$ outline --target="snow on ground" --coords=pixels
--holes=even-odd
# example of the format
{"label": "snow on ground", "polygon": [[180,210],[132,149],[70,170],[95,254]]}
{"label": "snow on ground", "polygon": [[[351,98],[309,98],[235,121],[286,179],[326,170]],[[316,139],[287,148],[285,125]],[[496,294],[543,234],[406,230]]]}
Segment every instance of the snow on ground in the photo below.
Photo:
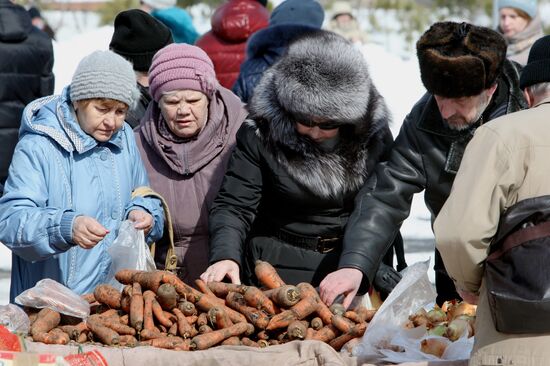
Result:
{"label": "snow on ground", "polygon": [[[394,136],[398,133],[401,123],[410,109],[424,92],[419,75],[417,61],[413,54],[408,56],[405,60],[391,53],[385,48],[376,44],[368,44],[361,48],[369,66],[370,73],[374,83],[379,91],[385,98],[393,117],[391,129]],[[82,58],[95,50],[107,50],[113,31],[113,26],[106,26],[98,27],[98,17],[90,14],[76,14],[70,15],[52,12],[46,14],[50,24],[63,26],[57,31],[57,39],[54,43],[55,60],[54,65],[54,73],[56,78],[55,93],[58,94],[69,83],[78,63]],[[405,221],[402,227],[402,233],[406,241],[423,239],[428,243],[433,242],[433,236],[430,225],[430,216],[423,202],[423,194],[419,194],[414,198],[409,219]],[[406,254],[409,265],[433,256],[433,245],[428,244],[420,247],[415,246],[415,252],[410,252]],[[11,252],[4,246],[0,244],[0,271],[9,271],[11,267]],[[6,304],[9,300],[9,279],[0,277],[0,304]],[[207,21],[197,22],[197,29],[202,32],[208,31],[209,25]],[[193,15],[197,14],[205,9],[193,9]],[[433,282],[433,271],[430,270],[429,276]]]}

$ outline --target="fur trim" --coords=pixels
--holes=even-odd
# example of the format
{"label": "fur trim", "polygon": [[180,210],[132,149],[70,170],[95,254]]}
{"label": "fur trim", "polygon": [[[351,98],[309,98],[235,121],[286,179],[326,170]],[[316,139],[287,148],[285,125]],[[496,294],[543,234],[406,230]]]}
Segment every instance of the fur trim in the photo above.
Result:
{"label": "fur trim", "polygon": [[478,95],[482,90],[487,89],[493,85],[501,71],[506,54],[506,44],[504,39],[499,33],[488,28],[475,26],[467,23],[442,22],[433,24],[422,36],[417,43],[417,54],[419,62],[422,82],[430,93],[451,98]]}
{"label": "fur trim", "polygon": [[[382,130],[387,130],[391,118],[384,100],[371,82],[365,61],[361,53],[341,37],[324,31],[314,36],[309,36],[292,44],[287,55],[266,72],[255,90],[249,108],[250,124],[254,125],[266,148],[287,171],[292,178],[315,194],[324,198],[335,197],[359,190],[370,171],[366,168],[373,149],[378,149],[375,155],[380,153],[382,143]],[[328,152],[323,150],[312,140],[297,133],[295,126],[296,118],[306,118],[319,117],[348,124],[340,128],[340,140],[334,150]]]}

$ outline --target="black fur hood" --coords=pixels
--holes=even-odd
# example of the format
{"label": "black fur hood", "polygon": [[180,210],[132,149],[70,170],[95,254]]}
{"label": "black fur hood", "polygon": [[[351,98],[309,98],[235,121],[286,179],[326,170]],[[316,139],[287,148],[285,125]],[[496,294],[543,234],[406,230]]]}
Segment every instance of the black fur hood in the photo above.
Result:
{"label": "black fur hood", "polygon": [[[291,44],[286,55],[265,72],[255,91],[249,106],[249,124],[253,125],[268,151],[286,170],[292,178],[320,197],[335,197],[359,190],[373,166],[389,146],[391,135],[389,128],[390,115],[384,100],[371,81],[366,62],[360,51],[342,37],[328,31],[320,31],[312,35],[308,35]],[[339,141],[333,149],[326,151],[310,139],[297,133],[295,127],[295,120],[306,120],[316,118],[345,124],[340,130]]]}

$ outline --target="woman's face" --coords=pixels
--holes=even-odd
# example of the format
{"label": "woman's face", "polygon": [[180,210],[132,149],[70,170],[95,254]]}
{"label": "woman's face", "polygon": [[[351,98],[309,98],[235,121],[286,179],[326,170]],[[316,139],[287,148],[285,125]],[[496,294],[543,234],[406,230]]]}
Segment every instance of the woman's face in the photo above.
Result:
{"label": "woman's face", "polygon": [[515,9],[511,8],[501,8],[499,12],[500,16],[499,26],[505,36],[509,38],[515,35],[520,32],[526,28],[529,22],[528,20],[520,16]]}
{"label": "woman's face", "polygon": [[159,102],[159,106],[162,114],[170,130],[177,136],[184,138],[190,138],[197,135],[207,122],[208,114],[208,106],[209,102],[207,96],[201,92],[192,90],[179,90],[163,94]]}
{"label": "woman's face", "polygon": [[128,105],[118,101],[110,99],[88,99],[75,102],[74,106],[76,113],[78,122],[82,130],[99,142],[105,142],[110,140],[113,135],[122,127],[128,110]]}
{"label": "woman's face", "polygon": [[313,121],[308,123],[300,122],[296,122],[295,125],[297,132],[302,135],[307,136],[315,142],[318,143],[331,139],[337,136],[339,132],[339,127],[336,127],[327,129],[326,127],[330,127],[329,122],[326,123],[325,128],[319,128],[323,125],[324,121]]}

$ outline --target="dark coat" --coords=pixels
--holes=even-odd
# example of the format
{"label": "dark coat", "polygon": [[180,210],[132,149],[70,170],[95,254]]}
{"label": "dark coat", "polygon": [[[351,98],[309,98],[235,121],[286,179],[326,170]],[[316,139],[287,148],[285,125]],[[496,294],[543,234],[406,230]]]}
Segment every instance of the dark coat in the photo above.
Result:
{"label": "dark coat", "polygon": [[4,182],[8,174],[8,170],[18,138],[18,133],[23,110],[26,105],[37,98],[53,94],[54,86],[54,76],[52,72],[53,62],[53,49],[51,41],[47,34],[32,26],[30,16],[24,8],[7,0],[0,0],[0,64],[0,183]]}
{"label": "dark coat", "polygon": [[128,112],[125,120],[133,129],[139,125],[141,120],[145,114],[146,110],[147,110],[148,106],[152,99],[151,95],[149,94],[148,87],[145,87],[138,83],[137,84],[138,89],[140,92],[140,97],[137,102],[134,108]]}
{"label": "dark coat", "polygon": [[[344,248],[339,267],[346,267],[350,263],[360,262],[370,283],[373,281],[380,258],[380,253],[384,253],[391,244],[394,233],[409,214],[413,194],[423,191],[425,202],[432,215],[432,222],[448,197],[465,148],[472,137],[477,125],[465,131],[454,131],[445,126],[434,98],[431,94],[426,94],[419,100],[405,120],[387,162],[378,166],[375,173],[376,187],[373,192],[367,188],[358,195],[355,210],[347,226],[343,244]],[[482,117],[484,122],[527,107],[519,86],[518,66],[506,61],[501,75],[498,80],[498,87],[491,103],[486,109]],[[446,273],[439,252],[435,260],[436,282],[438,297],[438,303],[458,297],[452,282]],[[366,242],[370,245],[359,245]]]}
{"label": "dark coat", "polygon": [[232,89],[235,94],[240,97],[244,103],[248,103],[256,86],[261,78],[265,70],[275,63],[285,52],[292,41],[307,34],[318,31],[318,29],[307,25],[287,24],[280,24],[282,25],[270,26],[257,32],[249,39],[247,47],[247,57],[245,62],[241,64],[239,76]]}
{"label": "dark coat", "polygon": [[197,40],[196,45],[201,48],[206,52],[213,62],[217,77],[221,85],[229,89],[233,86],[239,74],[241,65],[245,59],[247,39],[257,31],[266,27],[269,21],[269,13],[267,9],[256,0],[231,0],[219,6],[212,16],[211,21],[212,29]]}

